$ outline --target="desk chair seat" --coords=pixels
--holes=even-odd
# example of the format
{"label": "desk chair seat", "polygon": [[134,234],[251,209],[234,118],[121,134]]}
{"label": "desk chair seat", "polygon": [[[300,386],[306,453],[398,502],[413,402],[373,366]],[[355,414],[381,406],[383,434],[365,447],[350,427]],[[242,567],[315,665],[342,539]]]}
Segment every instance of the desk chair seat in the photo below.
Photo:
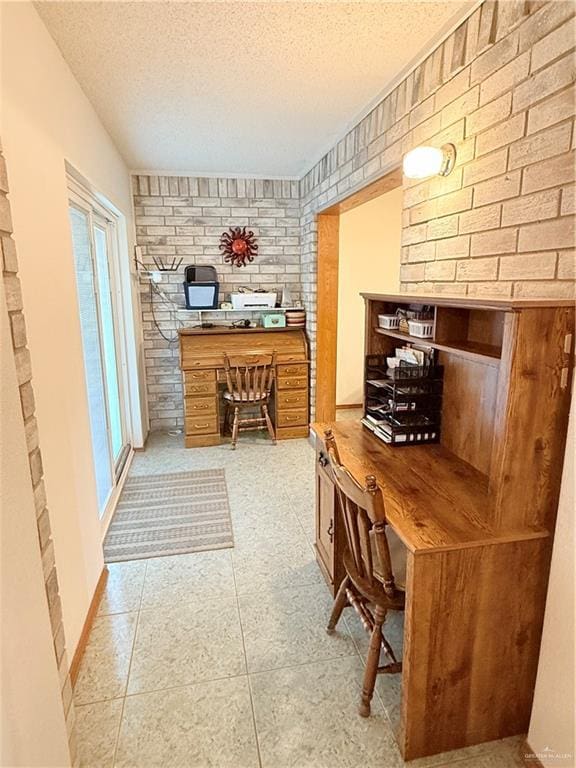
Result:
{"label": "desk chair seat", "polygon": [[[399,673],[403,669],[382,629],[388,611],[404,611],[405,593],[396,583],[392,567],[392,561],[386,530],[387,524],[383,496],[374,476],[366,476],[366,488],[360,485],[342,464],[334,436],[328,429],[324,436],[346,534],[346,543],[343,554],[343,561],[346,574],[336,596],[327,631],[333,632],[345,607],[349,605],[355,609],[370,637],[359,714],[368,718],[377,674]],[[380,665],[381,648],[390,659],[390,663]]]}
{"label": "desk chair seat", "polygon": [[267,400],[268,396],[266,393],[240,393],[225,391],[223,396],[225,401],[232,403],[258,403]]}
{"label": "desk chair seat", "polygon": [[[273,444],[277,441],[268,409],[268,405],[275,376],[276,360],[276,352],[268,355],[230,357],[223,352],[227,387],[223,397],[226,404],[225,425],[228,426],[232,417],[232,449],[236,448],[238,437],[240,430],[267,428]],[[244,418],[239,415],[244,408],[259,408],[261,416]]]}

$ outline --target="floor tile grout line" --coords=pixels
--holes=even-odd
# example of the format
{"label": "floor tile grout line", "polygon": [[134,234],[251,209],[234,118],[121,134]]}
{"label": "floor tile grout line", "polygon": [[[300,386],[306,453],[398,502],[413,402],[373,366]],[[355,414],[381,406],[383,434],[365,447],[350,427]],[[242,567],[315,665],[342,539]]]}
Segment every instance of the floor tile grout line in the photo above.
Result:
{"label": "floor tile grout line", "polygon": [[144,575],[140,592],[140,597],[136,619],[136,623],[127,673],[124,694],[122,701],[121,710],[117,729],[111,768],[115,767],[123,721],[127,694],[132,664],[140,619],[141,608],[147,572],[148,566],[148,560],[145,561]]}
{"label": "floor tile grout line", "polygon": [[[289,505],[292,512],[304,534],[306,540],[313,548],[313,542],[310,538],[307,531],[294,507],[291,497],[285,485],[284,486]],[[312,498],[312,503],[314,500]]]}
{"label": "floor tile grout line", "polygon": [[248,660],[245,641],[239,597],[237,589],[235,569],[233,557],[230,557],[236,597],[236,602],[242,642],[247,680],[252,716],[252,721],[258,761],[259,768],[262,768],[262,763],[260,747],[257,728],[255,711],[252,688],[250,680],[250,676],[248,670]]}
{"label": "floor tile grout line", "polygon": [[249,673],[247,672],[219,677],[203,679],[160,688],[153,688],[145,690],[128,693],[123,698],[129,699],[145,695],[160,693],[194,687],[212,683],[248,677]]}
{"label": "floor tile grout line", "polygon": [[123,721],[128,687],[130,672],[136,639],[140,613],[138,612],[130,658],[124,691],[124,695],[121,699],[122,703],[114,747],[112,763],[112,768],[116,765],[116,761]]}
{"label": "floor tile grout line", "polygon": [[253,724],[256,746],[259,768],[263,768],[259,737],[256,717],[255,710],[253,693],[251,681],[250,674],[247,674],[247,682],[248,686],[251,705]]}
{"label": "floor tile grout line", "polygon": [[117,751],[120,735],[122,724],[125,702],[125,695],[121,700],[120,714],[117,725],[116,729],[116,733],[114,741],[114,747],[112,755],[112,759],[110,764],[110,768],[114,768],[116,761]]}
{"label": "floor tile grout line", "polygon": [[178,685],[155,688],[129,693],[108,699],[99,699],[76,705],[79,706],[86,706],[139,696],[201,685],[209,683],[254,675],[268,674],[273,672],[330,662],[334,662],[343,659],[351,659],[356,657],[357,653],[356,648],[353,653],[337,656],[331,656],[318,659],[312,659],[294,664],[284,665],[261,670],[248,670],[244,673],[219,677],[215,677],[187,682]]}
{"label": "floor tile grout line", "polygon": [[294,669],[302,667],[331,662],[335,662],[344,659],[351,659],[355,658],[357,654],[355,649],[353,653],[336,656],[332,656],[316,659],[308,659],[307,661],[259,670],[253,670],[248,672],[248,675],[261,675],[273,673],[290,669]]}
{"label": "floor tile grout line", "polygon": [[248,677],[249,673],[246,672],[238,674],[211,678],[193,681],[176,685],[159,688],[152,688],[140,691],[130,693],[126,693],[121,696],[105,699],[98,699],[80,704],[76,704],[76,707],[84,707],[132,698],[157,693],[204,685],[209,683],[218,682],[245,677]]}

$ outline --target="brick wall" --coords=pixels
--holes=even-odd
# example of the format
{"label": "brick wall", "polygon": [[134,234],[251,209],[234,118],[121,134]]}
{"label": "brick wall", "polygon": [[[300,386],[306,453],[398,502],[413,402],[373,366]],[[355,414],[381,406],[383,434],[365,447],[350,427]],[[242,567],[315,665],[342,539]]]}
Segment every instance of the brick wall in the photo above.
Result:
{"label": "brick wall", "polygon": [[[138,240],[150,265],[152,254],[184,256],[185,261],[217,264],[226,291],[239,284],[270,285],[290,284],[305,303],[312,356],[312,384],[314,388],[316,311],[317,212],[399,166],[406,151],[424,143],[457,145],[457,164],[449,177],[404,182],[401,290],[416,293],[566,298],[574,295],[574,204],[575,6],[570,0],[504,0],[498,3],[487,0],[311,169],[299,182],[137,176],[135,183]],[[181,398],[176,348],[161,338],[151,323],[149,298],[143,293],[143,303],[148,386],[153,428],[181,425]],[[233,223],[251,225],[260,236],[261,252],[254,266],[242,271],[223,266],[217,246],[220,232]],[[172,330],[179,323],[165,309],[160,319]],[[179,275],[170,290],[179,295]]]}
{"label": "brick wall", "polygon": [[12,237],[12,223],[10,205],[8,197],[8,181],[5,160],[0,146],[0,251],[2,258],[2,273],[11,328],[12,344],[19,386],[21,406],[27,446],[30,471],[30,480],[33,490],[36,512],[39,552],[42,562],[45,586],[56,660],[58,668],[72,764],[77,764],[77,755],[74,728],[75,716],[62,616],[62,611],[49,514],[43,475],[42,459],[36,418],[31,359],[27,344],[26,328],[15,243]]}
{"label": "brick wall", "polygon": [[[299,182],[291,180],[280,180],[134,176],[136,243],[141,246],[142,260],[147,267],[155,269],[153,257],[161,257],[165,262],[184,258],[180,270],[172,275],[164,274],[160,288],[169,301],[151,292],[148,279],[141,278],[141,297],[147,386],[151,429],[174,428],[183,426],[183,406],[178,354],[177,327],[198,322],[198,315],[176,310],[172,302],[183,307],[183,269],[186,264],[216,265],[220,282],[220,301],[228,300],[230,292],[242,286],[280,291],[287,286],[296,302],[301,298],[300,269],[300,215]],[[241,268],[225,264],[218,246],[221,234],[231,226],[246,226],[254,231],[258,239],[259,250],[254,262]],[[154,318],[162,332],[157,329]]]}
{"label": "brick wall", "polygon": [[509,0],[483,3],[393,91],[316,164],[301,181],[302,229],[302,289],[314,353],[316,294],[316,212],[400,165],[404,153],[422,144],[455,143],[458,155],[455,169],[448,177],[419,181],[405,180],[401,289],[413,293],[565,297],[574,296],[574,156],[575,4],[561,0],[546,3],[538,0]]}

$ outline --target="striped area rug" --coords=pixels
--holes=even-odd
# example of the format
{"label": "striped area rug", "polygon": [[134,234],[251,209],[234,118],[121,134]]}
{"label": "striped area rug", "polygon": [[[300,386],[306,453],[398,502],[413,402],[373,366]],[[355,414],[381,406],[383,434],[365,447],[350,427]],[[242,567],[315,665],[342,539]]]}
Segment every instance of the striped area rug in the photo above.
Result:
{"label": "striped area rug", "polygon": [[126,481],[104,542],[104,556],[107,563],[233,547],[233,537],[224,469],[213,469],[187,472],[129,477]]}

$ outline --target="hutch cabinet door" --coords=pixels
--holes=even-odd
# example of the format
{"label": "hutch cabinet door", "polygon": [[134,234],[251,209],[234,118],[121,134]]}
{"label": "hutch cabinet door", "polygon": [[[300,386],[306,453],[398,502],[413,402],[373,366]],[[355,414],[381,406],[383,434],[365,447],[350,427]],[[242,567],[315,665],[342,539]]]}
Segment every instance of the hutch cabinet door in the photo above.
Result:
{"label": "hutch cabinet door", "polygon": [[323,452],[319,452],[316,468],[316,546],[317,558],[325,577],[331,586],[333,586],[335,577],[335,517],[337,509],[334,484],[329,474],[329,470],[325,469],[321,463],[325,458]]}

